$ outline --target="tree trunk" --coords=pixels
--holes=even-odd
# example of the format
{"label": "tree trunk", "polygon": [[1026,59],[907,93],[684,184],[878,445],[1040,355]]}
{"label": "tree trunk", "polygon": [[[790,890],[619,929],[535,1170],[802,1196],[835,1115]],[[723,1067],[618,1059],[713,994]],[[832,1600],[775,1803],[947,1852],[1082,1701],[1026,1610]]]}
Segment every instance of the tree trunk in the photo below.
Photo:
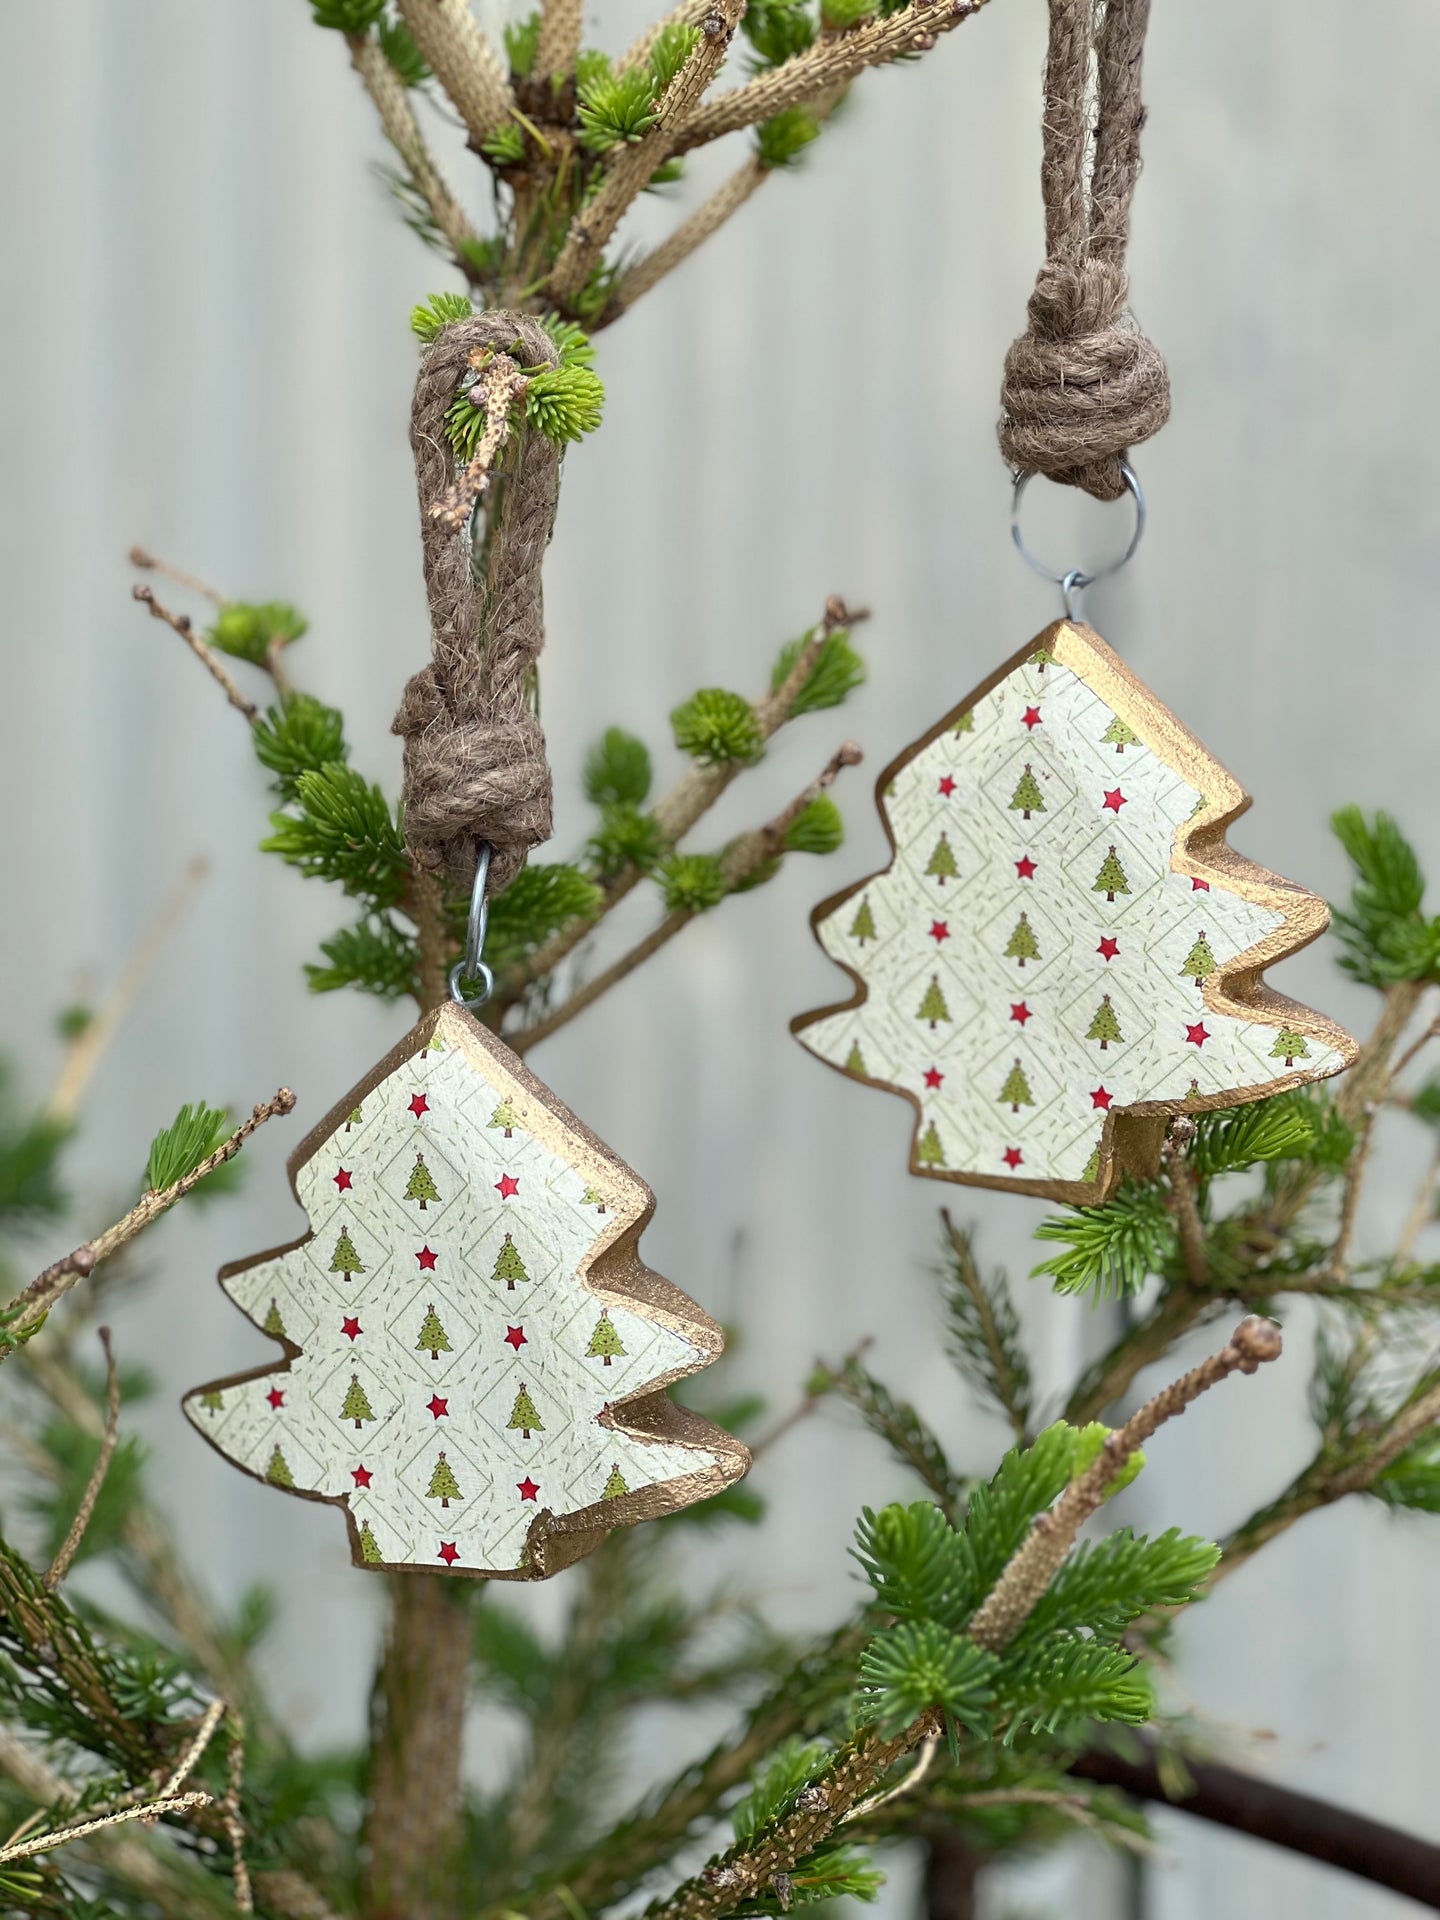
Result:
{"label": "tree trunk", "polygon": [[370,1776],[363,1839],[366,1862],[361,1905],[364,1920],[454,1920],[461,1825],[461,1753],[470,1661],[471,1583],[422,1572],[391,1576],[391,1615],[387,1639],[372,1695]]}
{"label": "tree trunk", "polygon": [[975,1920],[977,1880],[983,1859],[957,1832],[943,1832],[931,1836],[924,1883],[925,1920]]}

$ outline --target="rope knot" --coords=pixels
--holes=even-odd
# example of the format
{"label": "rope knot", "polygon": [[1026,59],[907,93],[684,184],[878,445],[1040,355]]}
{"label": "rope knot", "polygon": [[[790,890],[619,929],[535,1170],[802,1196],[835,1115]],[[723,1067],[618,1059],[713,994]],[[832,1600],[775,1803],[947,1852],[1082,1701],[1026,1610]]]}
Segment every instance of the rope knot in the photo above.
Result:
{"label": "rope knot", "polygon": [[1059,483],[1079,486],[1101,500],[1116,499],[1125,491],[1120,467],[1129,449],[1156,433],[1169,417],[1169,378],[1163,357],[1124,307],[1127,282],[1123,268],[1106,261],[1088,261],[1076,266],[1052,260],[1043,265],[1029,303],[1027,331],[1012,344],[1004,363],[1000,444],[1005,460],[1020,472],[1038,472]]}
{"label": "rope knot", "polygon": [[476,844],[483,839],[492,847],[490,891],[499,892],[515,878],[532,848],[550,837],[552,830],[552,785],[541,724],[528,712],[501,720],[455,719],[436,685],[433,667],[426,667],[408,682],[393,728],[404,737],[404,833],[417,864],[434,871],[446,867],[461,888],[473,878]]}

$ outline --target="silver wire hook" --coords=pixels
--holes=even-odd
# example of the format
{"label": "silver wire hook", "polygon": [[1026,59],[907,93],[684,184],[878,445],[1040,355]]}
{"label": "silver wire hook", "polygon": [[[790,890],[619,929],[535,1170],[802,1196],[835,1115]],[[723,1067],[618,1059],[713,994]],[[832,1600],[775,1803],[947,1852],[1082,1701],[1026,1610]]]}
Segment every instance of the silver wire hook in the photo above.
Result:
{"label": "silver wire hook", "polygon": [[1121,465],[1122,478],[1135,506],[1135,522],[1128,544],[1118,557],[1088,573],[1079,568],[1073,568],[1063,573],[1054,572],[1029,551],[1020,530],[1020,508],[1024,491],[1033,475],[1028,472],[1017,473],[1014,482],[1011,507],[1011,533],[1013,542],[1020,556],[1033,571],[1060,587],[1066,618],[1076,620],[1076,598],[1082,590],[1122,569],[1134,555],[1145,531],[1147,516],[1146,502],[1137,475],[1127,461]]}
{"label": "silver wire hook", "polygon": [[[490,999],[494,989],[494,971],[481,959],[488,920],[486,888],[492,855],[491,844],[482,840],[478,845],[476,869],[469,910],[464,957],[451,968],[448,977],[451,999],[468,1010],[478,1009]],[[479,981],[482,990],[478,994],[466,995],[461,984]]]}

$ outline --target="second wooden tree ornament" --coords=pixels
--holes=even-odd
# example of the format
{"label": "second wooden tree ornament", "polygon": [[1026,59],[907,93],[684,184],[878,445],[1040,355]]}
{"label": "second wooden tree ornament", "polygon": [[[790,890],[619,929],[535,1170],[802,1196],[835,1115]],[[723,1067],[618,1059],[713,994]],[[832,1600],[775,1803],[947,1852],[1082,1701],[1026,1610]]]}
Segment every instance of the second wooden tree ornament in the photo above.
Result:
{"label": "second wooden tree ornament", "polygon": [[1168,1115],[1239,1104],[1338,1072],[1354,1059],[1355,1043],[1337,1024],[1269,989],[1262,970],[1315,938],[1329,922],[1324,901],[1246,860],[1226,844],[1226,829],[1250,804],[1248,795],[1089,627],[1063,620],[1048,628],[881,773],[876,798],[895,854],[889,868],[821,904],[811,918],[821,945],[855,980],[854,996],[792,1023],[803,1044],[833,1067],[909,1099],[917,1114],[909,1165],[915,1173],[1078,1201],[1102,1199],[1124,1171],[1154,1168]]}
{"label": "second wooden tree ornament", "polygon": [[285,1349],[285,1361],[194,1389],[183,1403],[192,1423],[230,1460],[271,1485],[344,1508],[356,1565],[523,1579],[544,1578],[595,1548],[611,1528],[664,1514],[718,1492],[745,1472],[749,1457],[739,1441],[667,1399],[665,1386],[708,1365],[723,1349],[722,1331],[679,1290],[642,1265],[637,1241],[655,1206],[650,1191],[495,1038],[457,1005],[429,1014],[315,1129],[293,1156],[290,1179],[312,1230],[291,1246],[223,1270],[221,1281],[232,1301]]}

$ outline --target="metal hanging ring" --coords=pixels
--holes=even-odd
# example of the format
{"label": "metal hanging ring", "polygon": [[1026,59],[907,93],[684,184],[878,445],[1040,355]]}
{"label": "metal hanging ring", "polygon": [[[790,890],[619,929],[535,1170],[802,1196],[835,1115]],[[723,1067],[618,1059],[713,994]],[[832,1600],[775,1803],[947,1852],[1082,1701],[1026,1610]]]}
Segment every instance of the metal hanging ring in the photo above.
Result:
{"label": "metal hanging ring", "polygon": [[1013,542],[1020,556],[1033,571],[1061,588],[1066,617],[1075,620],[1075,597],[1083,589],[1123,568],[1134,555],[1145,531],[1147,515],[1144,495],[1134,469],[1126,462],[1121,465],[1122,478],[1134,504],[1135,514],[1134,526],[1128,544],[1119,556],[1089,572],[1076,568],[1060,573],[1054,572],[1034,555],[1025,544],[1020,526],[1020,508],[1025,489],[1033,475],[1027,471],[1015,476],[1011,507],[1011,533]]}
{"label": "metal hanging ring", "polygon": [[[448,979],[451,998],[466,1009],[474,1011],[488,1002],[494,990],[494,971],[481,959],[488,920],[486,888],[492,855],[491,844],[482,840],[478,845],[476,869],[469,911],[464,957],[451,968]],[[482,990],[477,994],[467,994],[462,987],[478,982]]]}

